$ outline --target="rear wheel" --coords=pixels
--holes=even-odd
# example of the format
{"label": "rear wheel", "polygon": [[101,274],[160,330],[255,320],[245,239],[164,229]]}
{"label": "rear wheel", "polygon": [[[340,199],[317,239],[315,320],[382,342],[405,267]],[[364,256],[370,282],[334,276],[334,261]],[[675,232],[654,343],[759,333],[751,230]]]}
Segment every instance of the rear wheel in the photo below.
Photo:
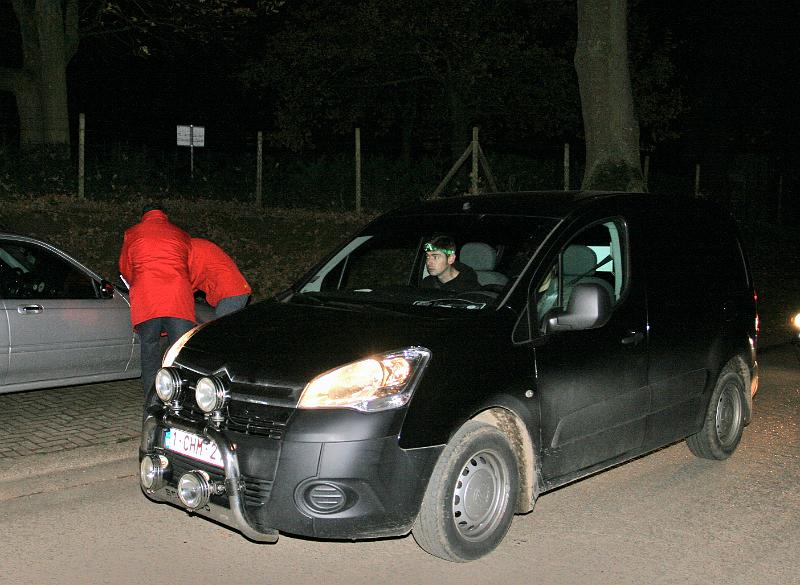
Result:
{"label": "rear wheel", "polygon": [[492,426],[468,421],[446,446],[431,476],[412,535],[419,545],[430,554],[450,561],[463,562],[479,558],[494,550],[508,531],[513,517],[519,484],[519,475],[516,459],[505,435]]}
{"label": "rear wheel", "polygon": [[722,372],[719,377],[710,401],[702,430],[686,439],[687,444],[691,452],[699,457],[710,459],[722,460],[728,458],[735,450],[740,442],[744,426],[745,416],[745,384],[736,368],[729,365]]}

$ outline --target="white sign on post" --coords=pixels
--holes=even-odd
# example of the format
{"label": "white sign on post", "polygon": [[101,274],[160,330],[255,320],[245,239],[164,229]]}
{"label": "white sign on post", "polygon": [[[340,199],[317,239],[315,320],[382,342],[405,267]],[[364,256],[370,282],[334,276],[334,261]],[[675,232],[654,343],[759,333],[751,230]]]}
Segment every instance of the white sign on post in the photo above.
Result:
{"label": "white sign on post", "polygon": [[183,146],[204,147],[204,127],[200,126],[184,125],[177,125],[177,145]]}
{"label": "white sign on post", "polygon": [[194,147],[204,147],[204,127],[200,126],[187,125],[177,125],[177,146],[190,146],[190,170],[192,179],[194,167],[193,160],[193,151]]}

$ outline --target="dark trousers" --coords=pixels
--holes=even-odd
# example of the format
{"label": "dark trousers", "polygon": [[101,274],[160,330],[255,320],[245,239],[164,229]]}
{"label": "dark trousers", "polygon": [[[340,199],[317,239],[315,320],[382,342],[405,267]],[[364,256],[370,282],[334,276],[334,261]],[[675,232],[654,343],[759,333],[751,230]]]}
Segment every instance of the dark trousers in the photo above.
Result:
{"label": "dark trousers", "polygon": [[136,328],[140,338],[141,348],[141,359],[142,381],[145,403],[153,387],[156,374],[161,365],[163,352],[161,342],[161,332],[165,331],[170,346],[195,325],[192,321],[171,317],[160,317],[151,319],[138,324]]}

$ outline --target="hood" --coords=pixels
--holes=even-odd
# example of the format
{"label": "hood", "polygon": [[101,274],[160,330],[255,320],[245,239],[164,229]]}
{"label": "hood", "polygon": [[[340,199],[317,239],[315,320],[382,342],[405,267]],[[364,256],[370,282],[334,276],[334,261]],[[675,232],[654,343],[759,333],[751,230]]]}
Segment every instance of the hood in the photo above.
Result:
{"label": "hood", "polygon": [[284,303],[271,300],[262,302],[207,324],[191,337],[181,350],[175,363],[202,373],[226,370],[230,378],[255,384],[279,385],[287,389],[301,387],[316,376],[329,370],[371,355],[413,346],[427,347],[436,355],[437,351],[453,350],[454,343],[462,347],[477,339],[487,340],[486,329],[497,329],[490,324],[497,321],[497,314],[479,315],[453,311],[452,315],[386,312],[367,306],[339,307]]}

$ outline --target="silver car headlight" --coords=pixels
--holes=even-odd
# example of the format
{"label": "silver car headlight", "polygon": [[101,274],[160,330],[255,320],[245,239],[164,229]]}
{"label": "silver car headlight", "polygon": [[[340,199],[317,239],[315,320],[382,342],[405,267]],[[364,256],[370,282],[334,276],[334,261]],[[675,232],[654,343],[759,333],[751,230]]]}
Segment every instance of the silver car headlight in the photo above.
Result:
{"label": "silver car headlight", "polygon": [[308,409],[329,408],[349,408],[365,412],[376,412],[401,407],[410,400],[417,381],[430,357],[431,353],[428,349],[420,347],[412,347],[405,349],[386,353],[341,366],[316,377],[306,385],[299,399],[298,408]]}
{"label": "silver car headlight", "polygon": [[183,382],[179,373],[175,368],[168,367],[159,369],[156,375],[155,384],[155,389],[158,396],[164,403],[168,404],[177,398],[182,388]]}
{"label": "silver car headlight", "polygon": [[221,409],[224,405],[227,398],[227,393],[221,379],[214,377],[204,377],[199,379],[196,385],[195,394],[196,403],[201,410],[208,413]]}

